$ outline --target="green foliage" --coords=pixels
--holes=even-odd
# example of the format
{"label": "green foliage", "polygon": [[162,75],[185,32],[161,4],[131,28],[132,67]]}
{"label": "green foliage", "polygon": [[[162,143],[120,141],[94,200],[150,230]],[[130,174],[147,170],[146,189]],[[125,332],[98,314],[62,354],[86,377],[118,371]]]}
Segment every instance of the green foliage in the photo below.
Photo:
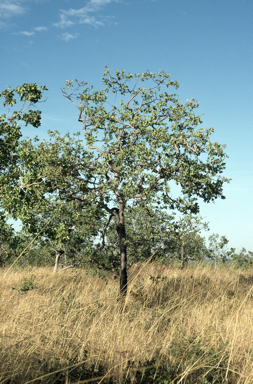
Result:
{"label": "green foliage", "polygon": [[[181,259],[181,245],[184,240],[186,262],[191,261],[201,261],[206,255],[206,248],[204,244],[205,239],[200,236],[196,233],[204,228],[207,229],[207,224],[201,222],[201,218],[189,216],[184,216],[179,222],[175,220],[175,213],[170,214],[152,207],[146,209],[140,206],[126,207],[125,214],[126,239],[124,243],[127,245],[127,263],[128,267],[136,263],[147,261],[155,251],[152,261],[159,261],[163,263],[170,263],[176,259]],[[107,228],[105,246],[102,245],[102,240],[94,246],[94,254],[90,253],[90,258],[85,257],[95,266],[96,265],[100,268],[109,271],[117,271],[120,266],[120,254],[119,256],[120,242],[116,232],[115,234],[115,222],[111,221]],[[103,225],[105,227],[108,217],[104,219]],[[159,246],[163,241],[163,245]]]}
{"label": "green foliage", "polygon": [[240,268],[244,269],[248,268],[253,265],[253,252],[249,251],[247,252],[245,248],[242,248],[239,254],[235,253],[235,248],[231,248],[229,252],[228,250],[228,254],[231,258],[231,260],[230,264],[236,268]]}
{"label": "green foliage", "polygon": [[[25,294],[30,290],[37,288],[37,284],[34,284],[34,280],[35,276],[31,276],[30,278],[24,278],[20,285],[18,292],[21,293],[25,293]],[[17,289],[16,288],[12,286],[11,288],[13,289]]]}
{"label": "green foliage", "polygon": [[[28,236],[22,231],[15,231],[12,225],[8,224],[6,220],[6,216],[0,211],[0,267],[4,267],[13,263],[17,257],[21,254],[29,244],[32,239]],[[17,265],[24,265],[24,261],[29,252],[34,248],[30,247],[23,253],[23,257]]]}
{"label": "green foliage", "polygon": [[[177,94],[157,93],[163,87],[178,87],[178,83],[169,80],[169,74],[161,72],[155,74],[148,72],[134,76],[142,81],[152,80],[154,86],[147,88],[140,87],[136,89],[127,85],[128,80],[133,79],[133,75],[115,71],[116,78],[111,76],[107,67],[102,80],[106,86],[105,90],[89,92],[87,86],[76,98],[81,104],[79,111],[79,120],[82,124],[88,148],[97,151],[98,155],[91,165],[90,169],[97,174],[96,188],[89,188],[95,199],[103,195],[103,207],[109,211],[105,204],[108,199],[114,202],[126,204],[131,198],[150,204],[156,197],[158,192],[162,193],[161,200],[167,207],[172,209],[176,208],[183,212],[187,211],[198,212],[197,196],[208,202],[218,197],[225,198],[222,194],[222,186],[228,179],[218,177],[215,181],[215,176],[221,173],[225,167],[224,158],[224,146],[211,142],[209,137],[214,128],[204,131],[204,128],[195,129],[201,122],[200,118],[193,113],[194,109],[198,107],[198,103],[193,99],[184,105],[180,104]],[[110,90],[114,93],[119,93],[123,96],[130,95],[127,103],[120,99],[120,109],[113,105],[110,111],[105,108]],[[184,197],[172,198],[169,193],[170,189],[168,182],[172,180],[181,186]],[[65,87],[63,91],[66,98],[73,101],[75,93],[67,94]],[[207,155],[206,162],[197,160],[203,154]],[[77,83],[77,90],[88,83]],[[72,91],[72,81],[67,88]],[[102,140],[103,144],[102,148],[98,141]],[[111,200],[114,194],[116,200]]]}
{"label": "green foliage", "polygon": [[178,229],[172,232],[168,239],[165,240],[165,248],[167,252],[165,252],[171,254],[171,258],[175,258],[180,259],[181,263],[181,267],[183,267],[190,261],[203,261],[207,254],[205,243],[205,239],[199,235],[199,232],[203,230],[209,230],[208,223],[202,222],[202,217],[190,214],[191,215],[184,215],[177,223],[177,227]]}
{"label": "green foliage", "polygon": [[[65,190],[70,191],[77,185],[76,192],[85,192],[85,183],[78,179],[74,185],[72,176],[78,176],[73,169],[72,159],[83,161],[83,150],[80,139],[76,141],[67,136],[63,139],[54,132],[49,132],[53,139],[49,142],[43,141],[37,147],[33,147],[32,140],[25,140],[20,143],[18,153],[22,161],[22,165],[23,182],[26,186],[24,195],[21,202],[18,195],[13,199],[12,204],[8,209],[13,218],[18,218],[22,220],[22,233],[32,238],[40,232],[37,241],[40,247],[51,247],[51,249],[64,249],[72,260],[78,252],[85,249],[87,253],[91,252],[91,247],[99,229],[99,221],[102,214],[101,207],[89,206],[86,200],[71,199],[66,201],[63,196]],[[53,188],[55,183],[58,188]]]}
{"label": "green foliage", "polygon": [[[127,207],[124,214],[125,218],[126,236],[125,243],[127,247],[128,261],[128,266],[138,262],[147,261],[160,244],[171,231],[178,227],[174,219],[175,214],[174,213],[170,215],[151,206],[147,209],[146,209],[140,205],[139,206]],[[115,222],[111,221],[106,233],[106,245],[101,252],[101,258],[109,260],[119,267],[119,254],[120,242],[116,232],[115,231]],[[159,248],[152,260],[159,260],[165,255],[165,248]]]}
{"label": "green foliage", "polygon": [[[78,108],[78,119],[83,126],[86,148],[76,134],[72,138],[69,133],[62,138],[58,132],[49,131],[51,140],[38,143],[38,139],[22,141],[15,151],[14,169],[11,160],[11,168],[6,168],[2,182],[4,193],[1,197],[3,208],[14,218],[20,218],[23,223],[23,229],[27,236],[40,230],[46,225],[40,237],[48,244],[52,241],[57,248],[65,246],[73,239],[74,248],[79,249],[86,242],[84,248],[89,262],[97,263],[100,268],[98,257],[104,261],[106,254],[108,268],[116,270],[119,264],[115,259],[116,254],[120,254],[122,271],[126,268],[126,249],[128,245],[130,259],[139,258],[142,252],[149,256],[158,241],[158,230],[161,211],[168,209],[175,209],[185,214],[190,213],[196,214],[199,210],[198,197],[207,202],[213,201],[219,197],[224,199],[222,184],[230,180],[220,176],[225,168],[225,145],[211,142],[210,138],[213,128],[205,129],[199,126],[202,122],[200,117],[195,115],[194,111],[199,105],[193,98],[182,105],[176,93],[168,93],[168,88],[178,88],[178,81],[171,81],[169,74],[160,71],[156,74],[148,71],[134,75],[117,70],[112,77],[107,66],[102,79],[105,86],[103,90],[97,91],[87,88],[85,82],[77,83],[77,88],[73,90],[73,81],[69,82],[67,87],[63,89],[63,95]],[[5,99],[4,105],[15,105],[14,91],[19,94],[21,101],[35,103],[41,98],[41,90],[36,85],[25,84],[15,90],[8,89],[1,94]],[[27,115],[22,111],[14,114],[11,121],[22,120],[36,127],[40,124],[40,115],[30,110]],[[154,230],[146,214],[139,212],[135,220],[130,213],[130,209],[138,206],[149,209],[157,208],[153,221],[156,225]],[[112,247],[105,247],[105,239],[106,231],[113,216],[116,221],[111,225],[118,237]],[[128,225],[128,236],[124,216],[128,209],[130,218],[139,229],[135,234]],[[114,104],[109,108],[109,96],[110,92],[122,95],[117,108]],[[181,196],[172,197],[171,188],[173,184],[181,186]],[[15,147],[20,136],[20,129],[16,123],[15,128]],[[100,232],[102,236],[102,244],[96,244],[93,237]],[[136,87],[136,81],[147,82],[147,87]],[[117,242],[120,252],[116,252],[113,247]],[[1,124],[9,132],[9,123]],[[195,237],[194,242],[200,244],[202,239]],[[10,148],[4,152],[7,158],[11,152]],[[190,231],[188,242],[193,242]],[[126,280],[123,272],[122,287]],[[71,236],[69,228],[75,228]],[[138,251],[133,250],[138,243]],[[109,220],[105,225],[105,217]]]}
{"label": "green foliage", "polygon": [[[42,91],[47,89],[45,86],[39,87],[35,84],[24,84],[14,89],[9,88],[0,93],[0,97],[4,97],[4,101],[3,103],[5,107],[13,107],[17,102],[14,97],[16,92],[20,96],[20,100],[23,104],[19,111],[14,111],[11,117],[2,114],[0,117],[0,145],[1,149],[0,156],[0,189],[3,194],[10,192],[14,185],[14,180],[19,180],[20,175],[18,163],[19,159],[17,151],[19,140],[22,135],[17,121],[23,121],[26,127],[29,124],[37,128],[40,126],[41,112],[32,110],[25,112],[29,107],[37,103],[42,97]],[[29,105],[25,105],[28,101]]]}
{"label": "green foliage", "polygon": [[10,259],[18,250],[19,246],[24,244],[21,237],[17,235],[11,226],[7,224],[6,213],[10,213],[12,209],[13,200],[19,200],[19,205],[23,204],[22,197],[24,197],[22,178],[22,174],[20,168],[20,159],[18,151],[19,140],[22,135],[20,127],[17,122],[22,121],[27,125],[29,124],[36,128],[40,127],[41,112],[30,109],[26,112],[27,109],[37,103],[42,97],[42,91],[47,89],[45,86],[39,87],[35,84],[24,84],[14,89],[9,88],[0,93],[0,97],[4,97],[3,105],[6,107],[12,107],[18,102],[15,98],[15,93],[19,95],[22,106],[18,111],[14,111],[10,117],[3,113],[0,117],[0,207],[0,245],[1,249],[0,261],[1,265],[5,265],[6,260]]}
{"label": "green foliage", "polygon": [[15,232],[13,228],[10,224],[7,223],[6,219],[6,215],[2,212],[0,210],[0,267],[4,266],[6,261],[10,256],[10,247],[11,249],[17,245],[17,240],[15,236]]}
{"label": "green foliage", "polygon": [[228,243],[229,242],[226,236],[221,236],[220,241],[217,240],[219,240],[219,236],[218,234],[214,234],[210,236],[209,237],[209,244],[207,252],[208,252],[208,258],[214,261],[216,268],[217,263],[221,260],[225,264],[228,260],[229,252],[227,251],[225,247]]}
{"label": "green foliage", "polygon": [[38,241],[35,248],[34,246],[26,255],[22,256],[16,264],[19,266],[24,267],[28,266],[41,267],[51,266],[53,267],[55,263],[55,257],[53,253],[52,255],[52,249],[49,245],[44,246],[43,247],[42,242]]}

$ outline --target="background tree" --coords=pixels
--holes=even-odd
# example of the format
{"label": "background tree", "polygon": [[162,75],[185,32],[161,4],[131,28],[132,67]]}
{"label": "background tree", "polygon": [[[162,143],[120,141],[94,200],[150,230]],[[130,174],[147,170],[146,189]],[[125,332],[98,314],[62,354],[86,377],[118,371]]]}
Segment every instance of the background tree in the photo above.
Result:
{"label": "background tree", "polygon": [[[72,202],[72,204],[58,205],[55,203],[52,207],[49,203],[46,209],[38,214],[34,206],[32,217],[23,221],[22,232],[33,238],[36,234],[40,232],[37,242],[39,242],[40,247],[50,249],[51,255],[55,254],[55,263],[54,272],[56,272],[60,261],[60,257],[63,255],[65,262],[65,268],[79,265],[84,260],[77,259],[77,255],[83,250],[87,254],[91,251],[94,240],[97,235],[97,233],[92,226],[92,221],[89,217],[85,216],[85,209],[82,213],[77,222],[76,219],[77,215],[76,214],[80,207],[77,201]],[[44,228],[43,232],[40,228]],[[45,226],[48,222],[50,223],[46,226]],[[32,254],[34,257],[35,253]]]}
{"label": "background tree", "polygon": [[225,246],[227,245],[229,241],[227,240],[226,236],[221,236],[220,241],[219,240],[219,236],[218,234],[214,234],[210,236],[209,235],[208,241],[209,239],[208,254],[208,258],[214,261],[214,265],[215,269],[216,269],[218,262],[221,261],[224,263],[229,260],[228,259],[227,251]]}
{"label": "background tree", "polygon": [[17,248],[17,243],[18,243],[16,234],[14,229],[13,226],[7,223],[6,217],[4,213],[0,211],[0,267],[4,267],[5,266],[8,259],[10,259],[14,252],[12,251]]}
{"label": "background tree", "polygon": [[236,268],[248,268],[248,267],[253,265],[253,252],[249,251],[247,252],[245,248],[242,248],[239,254],[235,252],[235,248],[233,248],[231,247],[229,251],[227,253],[229,260],[230,264]]}
{"label": "background tree", "polygon": [[[175,214],[170,215],[166,212],[159,210],[152,206],[148,209],[139,205],[137,206],[127,207],[124,214],[125,218],[126,236],[125,244],[127,248],[127,268],[131,267],[133,264],[146,261],[149,259],[155,250],[157,251],[152,260],[156,260],[164,262],[166,259],[163,247],[157,248],[167,235],[177,228],[174,218]],[[103,260],[113,259],[113,265],[120,267],[120,241],[115,229],[115,225],[112,221],[106,230],[106,245],[103,249],[104,256]]]}
{"label": "background tree", "polygon": [[[8,88],[0,93],[0,97],[4,98],[3,106],[8,108],[8,114],[2,114],[0,117],[0,252],[1,264],[4,265],[19,252],[20,246],[24,245],[24,239],[20,235],[16,234],[12,226],[7,223],[9,209],[15,196],[21,200],[24,196],[23,190],[24,186],[20,181],[20,159],[18,153],[18,149],[19,141],[22,135],[21,128],[17,122],[23,121],[26,127],[29,124],[36,128],[40,127],[41,111],[29,109],[27,113],[27,109],[39,102],[42,97],[42,91],[48,89],[44,86],[38,87],[37,84],[24,84],[14,89]],[[19,96],[22,105],[20,109],[10,114],[10,108],[17,104],[15,94]]]}
{"label": "background tree", "polygon": [[0,267],[4,267],[14,263],[19,255],[23,252],[23,258],[21,264],[19,261],[18,265],[23,265],[28,262],[27,255],[33,250],[38,247],[38,244],[32,244],[30,247],[29,244],[32,239],[21,231],[15,231],[12,225],[7,223],[6,218],[2,215],[0,225]]}
{"label": "background tree", "polygon": [[178,258],[181,263],[181,268],[183,268],[187,265],[189,261],[201,261],[207,256],[207,252],[205,244],[205,238],[200,236],[199,232],[203,230],[209,230],[208,223],[202,223],[202,216],[185,215],[179,219],[177,225],[179,229],[173,232],[165,242],[165,245],[167,253],[172,254],[172,258]]}
{"label": "background tree", "polygon": [[[70,196],[74,188],[76,194],[79,190],[83,197],[86,191],[85,187],[86,181],[82,181],[78,176],[78,170],[73,168],[72,157],[78,162],[78,156],[83,167],[85,169],[84,159],[86,154],[79,140],[71,139],[68,134],[64,139],[57,136],[57,132],[53,132],[49,131],[49,135],[55,139],[55,141],[43,141],[37,146],[38,138],[21,141],[17,150],[20,161],[19,168],[19,184],[23,186],[22,190],[23,194],[22,200],[17,193],[13,196],[12,203],[7,206],[11,218],[22,220],[22,231],[29,236],[36,236],[47,223],[50,222],[38,237],[44,247],[50,243],[55,247],[56,256],[58,251],[64,246],[64,248],[69,247],[69,243],[75,238],[80,244],[80,236],[82,236],[87,244],[99,229],[97,225],[102,213],[102,209],[97,206],[88,206],[85,199],[71,199],[61,198],[62,191],[68,190]],[[74,228],[74,232],[69,230]],[[54,187],[57,182],[57,188]]]}
{"label": "background tree", "polygon": [[[82,125],[88,150],[81,149],[76,159],[63,144],[56,160],[39,145],[33,151],[36,165],[31,174],[29,161],[25,173],[25,179],[27,183],[35,179],[40,175],[42,183],[26,188],[26,194],[30,200],[33,193],[37,199],[45,193],[47,187],[49,192],[58,190],[59,197],[64,205],[69,200],[80,200],[94,211],[96,207],[102,208],[109,216],[108,222],[113,218],[120,245],[120,290],[124,295],[127,290],[127,257],[126,232],[124,216],[127,207],[141,204],[147,207],[157,202],[161,202],[161,209],[176,209],[184,213],[189,212],[197,213],[199,209],[197,199],[201,198],[206,202],[212,201],[219,197],[225,198],[222,193],[223,183],[229,180],[220,176],[225,167],[225,146],[210,142],[210,136],[213,129],[196,128],[202,120],[192,112],[199,105],[194,99],[188,100],[184,105],[180,103],[177,94],[159,93],[162,87],[178,87],[178,83],[169,80],[169,74],[161,72],[154,74],[148,71],[144,73],[135,75],[136,81],[132,87],[126,83],[135,77],[122,71],[115,71],[115,77],[111,76],[107,67],[102,80],[106,87],[103,91],[89,91],[87,87],[77,95],[73,92],[68,94],[64,88],[63,95],[79,109],[79,120]],[[106,108],[109,104],[107,101],[110,90],[114,93],[120,93],[123,97],[128,96],[125,102],[120,99],[120,108],[112,105],[110,111]],[[181,186],[181,196],[173,198],[171,192],[173,183]],[[136,85],[139,80],[153,83],[148,88],[140,87],[136,89]],[[55,174],[48,172],[48,164],[52,165],[57,160]],[[87,84],[77,82],[77,89]],[[72,92],[72,81],[67,87]]]}

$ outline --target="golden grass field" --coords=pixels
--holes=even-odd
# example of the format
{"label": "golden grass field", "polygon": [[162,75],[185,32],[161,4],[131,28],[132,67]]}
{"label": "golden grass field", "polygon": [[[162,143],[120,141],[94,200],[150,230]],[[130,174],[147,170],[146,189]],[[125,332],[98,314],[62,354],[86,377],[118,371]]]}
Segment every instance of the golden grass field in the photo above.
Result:
{"label": "golden grass field", "polygon": [[[1,338],[0,351],[0,383],[10,384],[39,383],[147,383],[190,383],[244,384],[253,383],[253,273],[249,271],[221,269],[215,270],[209,267],[198,267],[181,270],[167,267],[159,274],[158,266],[154,262],[130,284],[125,303],[116,300],[120,282],[111,277],[106,280],[90,275],[86,275],[84,270],[66,270],[52,274],[52,268],[37,268],[23,270],[11,269],[0,269],[0,334]],[[18,291],[24,285],[24,278],[38,286],[33,289]]]}

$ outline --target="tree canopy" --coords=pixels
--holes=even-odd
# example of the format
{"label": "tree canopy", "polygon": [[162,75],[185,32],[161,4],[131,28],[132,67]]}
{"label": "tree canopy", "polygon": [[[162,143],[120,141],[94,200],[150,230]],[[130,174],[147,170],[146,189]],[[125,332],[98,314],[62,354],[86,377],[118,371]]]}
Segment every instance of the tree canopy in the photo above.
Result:
{"label": "tree canopy", "polygon": [[[3,106],[8,109],[8,114],[2,114],[0,117],[0,229],[0,245],[1,253],[10,256],[9,247],[16,249],[22,244],[21,237],[15,233],[11,225],[7,224],[7,214],[13,206],[13,202],[17,196],[20,201],[18,206],[22,205],[21,201],[24,196],[22,177],[20,166],[19,145],[22,134],[19,122],[22,121],[26,126],[29,124],[37,129],[41,123],[41,111],[30,109],[27,111],[28,108],[33,107],[42,99],[43,91],[48,89],[44,86],[38,87],[37,84],[24,84],[13,89],[9,88],[0,93],[0,97],[4,98]],[[19,100],[21,107],[17,110],[10,113],[11,108],[17,104],[17,100],[15,94],[19,96]]]}

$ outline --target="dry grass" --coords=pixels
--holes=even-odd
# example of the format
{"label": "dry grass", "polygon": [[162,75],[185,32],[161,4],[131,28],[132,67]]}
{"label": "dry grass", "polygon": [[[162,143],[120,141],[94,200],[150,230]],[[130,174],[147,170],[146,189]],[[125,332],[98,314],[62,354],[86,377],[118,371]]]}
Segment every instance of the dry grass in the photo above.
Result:
{"label": "dry grass", "polygon": [[[53,275],[52,269],[42,268],[19,271],[0,271],[0,298],[1,302],[0,323],[0,382],[20,384],[31,382],[38,383],[84,383],[95,377],[107,375],[104,379],[98,379],[91,382],[102,383],[189,383],[246,384],[253,383],[253,333],[252,292],[253,274],[249,272],[203,268],[188,269],[184,271],[166,268],[158,276],[156,267],[153,263],[141,277],[143,285],[136,280],[131,286],[124,306],[117,301],[119,282],[110,277],[107,281],[87,274],[82,270],[73,272],[66,270]],[[30,279],[33,274],[36,287],[25,292],[18,292],[25,278]],[[141,372],[134,367],[154,366]]]}

